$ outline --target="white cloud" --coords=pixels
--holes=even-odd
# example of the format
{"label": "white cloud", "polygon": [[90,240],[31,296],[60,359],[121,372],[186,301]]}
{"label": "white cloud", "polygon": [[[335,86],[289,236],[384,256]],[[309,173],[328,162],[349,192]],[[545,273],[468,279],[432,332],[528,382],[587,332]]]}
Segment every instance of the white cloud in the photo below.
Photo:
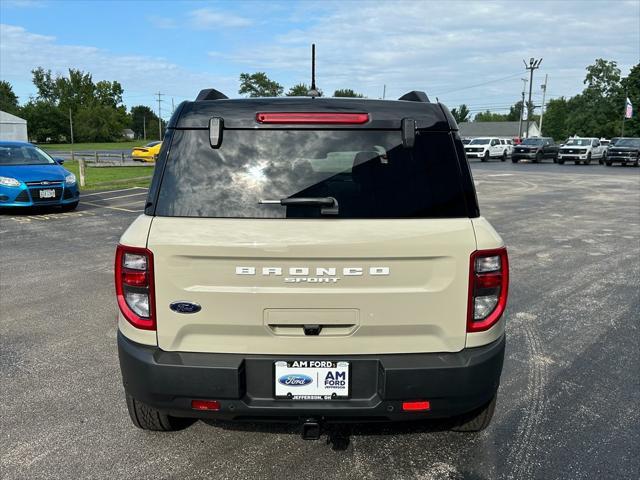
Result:
{"label": "white cloud", "polygon": [[[213,85],[233,91],[237,88],[237,79],[192,71],[161,57],[153,57],[137,55],[118,55],[106,50],[88,46],[59,44],[55,37],[32,33],[19,26],[0,24],[0,78],[26,86],[26,79],[31,79],[31,70],[40,66],[59,74],[67,74],[69,67],[91,72],[95,81],[103,79],[120,81],[125,91],[125,102],[129,105],[141,103],[153,106],[153,93],[160,91],[166,95],[165,99],[170,103],[172,97],[178,102],[196,97],[198,90]],[[35,93],[35,89],[31,87],[28,92]],[[25,95],[21,95],[21,100],[26,101]]]}
{"label": "white cloud", "polygon": [[250,19],[227,12],[218,11],[208,8],[200,8],[192,11],[188,13],[189,23],[193,28],[201,30],[208,30],[224,28],[232,28],[245,27],[249,26],[253,23]]}
{"label": "white cloud", "polygon": [[[431,97],[448,92],[441,99],[454,105],[474,96],[494,97],[493,104],[507,105],[518,100],[522,84],[519,73],[526,76],[521,58],[544,57],[542,69],[536,72],[534,91],[538,92],[544,73],[550,74],[549,93],[571,95],[581,90],[585,67],[599,57],[618,61],[624,72],[640,58],[639,2],[616,3],[613,16],[610,2],[427,2],[363,2],[322,3],[321,11],[315,13],[310,28],[293,29],[256,48],[236,51],[226,56],[245,68],[267,71],[275,78],[284,73],[294,78],[293,82],[308,80],[310,44],[317,43],[318,84],[330,93],[336,88],[347,87],[374,97],[382,95],[383,85],[387,84],[387,94],[394,98],[411,89],[424,89]],[[511,74],[511,78],[474,89],[454,90]],[[475,102],[480,108],[493,103],[479,97]]]}

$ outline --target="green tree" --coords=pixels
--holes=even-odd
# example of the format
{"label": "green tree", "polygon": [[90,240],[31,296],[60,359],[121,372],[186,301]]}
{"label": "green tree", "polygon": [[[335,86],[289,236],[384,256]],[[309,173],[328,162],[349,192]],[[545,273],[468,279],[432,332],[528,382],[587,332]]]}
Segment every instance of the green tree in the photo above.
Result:
{"label": "green tree", "polygon": [[632,137],[640,137],[640,63],[631,68],[629,75],[621,81],[624,100],[620,106],[619,104],[620,114],[619,118],[620,124],[620,129],[622,126],[622,118],[624,111],[626,100],[626,98],[629,98],[633,107],[633,117],[630,119],[625,119],[624,126],[624,135]]}
{"label": "green tree", "polygon": [[94,93],[96,99],[100,104],[117,108],[122,104],[122,96],[124,91],[120,83],[116,81],[103,81],[96,82]]}
{"label": "green tree", "polygon": [[586,68],[587,72],[584,82],[586,89],[605,97],[619,94],[620,88],[621,72],[615,61],[609,61],[599,58],[591,65]]}
{"label": "green tree", "polygon": [[0,110],[8,113],[16,115],[19,113],[20,109],[17,96],[14,92],[11,84],[7,81],[2,80],[0,83]]}
{"label": "green tree", "polygon": [[568,101],[563,97],[550,100],[547,104],[544,114],[542,129],[542,135],[551,137],[558,141],[562,141],[569,137],[570,135],[567,124],[570,113]]}
{"label": "green tree", "polygon": [[[133,106],[129,118],[129,127],[134,131],[137,138],[144,138],[146,129],[146,139],[151,140],[157,139],[159,131],[158,126],[158,117],[150,107],[143,105]],[[166,122],[163,121],[163,131]]]}
{"label": "green tree", "polygon": [[21,108],[21,115],[28,123],[28,131],[30,139],[37,142],[60,142],[70,140],[69,133],[69,121],[68,116],[64,115],[58,107],[47,101],[33,99]]}
{"label": "green tree", "polygon": [[480,112],[475,115],[474,120],[476,122],[493,122],[506,121],[508,116],[509,115],[492,112],[489,109],[484,112]]}
{"label": "green tree", "polygon": [[461,104],[460,106],[451,110],[451,113],[455,119],[457,123],[461,123],[469,121],[470,117],[470,112],[466,104]]}
{"label": "green tree", "polygon": [[109,142],[121,139],[121,133],[127,124],[117,110],[95,102],[94,104],[83,108],[78,111],[75,120],[75,137],[78,142]]}
{"label": "green tree", "polygon": [[268,78],[265,72],[257,72],[253,74],[243,73],[240,74],[240,86],[239,93],[251,97],[276,97],[282,95],[284,89],[282,85]]}
{"label": "green tree", "polygon": [[57,98],[55,91],[55,81],[53,78],[50,70],[45,71],[41,66],[36,69],[32,70],[32,80],[38,91],[37,98],[40,100],[55,103]]}
{"label": "green tree", "polygon": [[345,97],[360,98],[364,98],[364,95],[358,93],[351,89],[338,89],[334,91],[333,97]]}
{"label": "green tree", "polygon": [[[40,129],[39,137],[54,138],[70,138],[70,129],[68,119],[69,111],[74,119],[76,141],[107,141],[120,139],[123,126],[128,123],[126,108],[122,103],[123,88],[117,81],[101,81],[94,83],[90,73],[75,69],[69,69],[68,76],[54,75],[49,71],[40,67],[32,71],[34,84],[37,90],[37,96],[30,110],[31,115],[39,114],[56,115],[50,118],[49,127]],[[62,124],[55,119],[61,117],[68,118]],[[100,118],[93,118],[92,115],[100,115]]]}
{"label": "green tree", "polygon": [[567,122],[568,133],[586,136],[609,137],[619,135],[622,117],[622,107],[624,103],[624,96],[621,83],[621,73],[615,61],[609,61],[602,59],[597,59],[593,65],[588,66],[584,82],[586,86],[582,93],[571,98],[568,102],[570,113]]}
{"label": "green tree", "polygon": [[299,83],[290,88],[288,92],[287,91],[286,96],[307,96],[308,94],[309,88],[306,84],[302,83]]}

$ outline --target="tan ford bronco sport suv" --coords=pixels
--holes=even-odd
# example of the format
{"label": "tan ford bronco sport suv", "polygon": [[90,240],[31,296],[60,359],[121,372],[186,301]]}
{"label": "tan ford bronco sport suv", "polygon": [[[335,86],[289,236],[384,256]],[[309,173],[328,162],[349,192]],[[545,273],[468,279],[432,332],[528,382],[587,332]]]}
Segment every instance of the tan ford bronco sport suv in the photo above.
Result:
{"label": "tan ford bronco sport suv", "polygon": [[119,320],[118,348],[127,404],[133,424],[143,429],[169,431],[184,427],[196,418],[235,421],[300,421],[304,438],[317,438],[323,422],[395,421],[450,417],[454,430],[477,431],[487,427],[493,414],[505,350],[505,309],[508,285],[508,259],[502,239],[479,213],[473,181],[454,119],[444,105],[430,102],[423,92],[410,92],[397,101],[298,97],[231,99],[212,89],[201,92],[196,101],[182,103],[171,118],[155,170],[145,210],[124,233],[116,250],[115,273]]}

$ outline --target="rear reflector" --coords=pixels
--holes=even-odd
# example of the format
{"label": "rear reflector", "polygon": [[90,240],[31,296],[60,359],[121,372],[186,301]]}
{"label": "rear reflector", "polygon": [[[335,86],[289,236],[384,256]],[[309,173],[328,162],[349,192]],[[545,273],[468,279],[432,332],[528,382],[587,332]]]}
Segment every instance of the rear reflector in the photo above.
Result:
{"label": "rear reflector", "polygon": [[216,411],[220,411],[220,405],[219,401],[209,400],[192,400],[191,404],[191,408],[197,410]]}
{"label": "rear reflector", "polygon": [[402,407],[403,411],[426,411],[430,410],[430,401],[412,401],[410,402],[403,402]]}
{"label": "rear reflector", "polygon": [[122,280],[125,285],[131,286],[146,287],[147,285],[147,271],[131,270],[123,267],[122,276]]}
{"label": "rear reflector", "polygon": [[369,113],[315,113],[305,112],[301,113],[297,112],[263,112],[256,114],[256,119],[258,123],[269,124],[363,124],[369,121]]}

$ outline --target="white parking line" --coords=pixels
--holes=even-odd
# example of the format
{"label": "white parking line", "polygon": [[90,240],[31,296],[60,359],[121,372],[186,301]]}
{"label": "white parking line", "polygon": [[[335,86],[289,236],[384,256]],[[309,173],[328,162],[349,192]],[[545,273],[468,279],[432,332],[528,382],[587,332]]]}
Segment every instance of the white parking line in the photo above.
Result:
{"label": "white parking line", "polygon": [[133,210],[119,207],[115,207],[106,205],[99,204],[86,201],[82,201],[83,204],[85,204],[97,207],[104,208],[112,209],[122,211],[133,213],[139,213],[145,210]]}
{"label": "white parking line", "polygon": [[123,198],[135,196],[145,195],[148,193],[146,191],[127,195],[115,196],[117,197],[102,198],[94,199],[94,201],[105,201]]}
{"label": "white parking line", "polygon": [[129,188],[117,190],[98,192],[87,194],[81,194],[81,198],[89,197],[90,196],[106,194],[114,193],[126,191],[137,190],[141,189],[146,191],[147,189],[143,187],[132,187],[130,188]]}

